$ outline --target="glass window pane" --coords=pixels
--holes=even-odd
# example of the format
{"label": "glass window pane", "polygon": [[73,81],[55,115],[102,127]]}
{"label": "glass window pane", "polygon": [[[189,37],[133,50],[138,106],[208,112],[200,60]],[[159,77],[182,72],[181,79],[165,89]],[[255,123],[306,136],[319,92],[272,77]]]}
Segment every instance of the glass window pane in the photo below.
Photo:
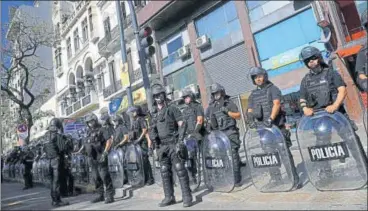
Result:
{"label": "glass window pane", "polygon": [[208,30],[209,31],[221,25],[223,25],[227,23],[227,22],[224,11],[223,7],[221,6],[213,11],[207,15],[206,26]]}
{"label": "glass window pane", "polygon": [[241,28],[240,23],[238,19],[231,21],[228,26],[230,32],[236,32],[240,30],[241,30]]}
{"label": "glass window pane", "polygon": [[254,1],[246,1],[246,5],[247,3],[248,10],[251,10],[267,2],[268,1],[260,1],[254,0],[256,1],[252,0]]}
{"label": "glass window pane", "polygon": [[250,11],[249,15],[251,23],[252,22],[258,20],[262,17],[264,16],[264,14],[262,8],[263,7],[259,7],[255,9]]}
{"label": "glass window pane", "polygon": [[201,35],[206,34],[206,24],[205,26],[206,22],[206,17],[204,17],[196,21],[195,22],[196,27],[197,31],[197,35],[199,36],[203,36]]}
{"label": "glass window pane", "polygon": [[229,32],[229,30],[227,26],[219,28],[218,28],[214,30],[210,33],[210,36],[211,40],[215,40],[220,39],[227,35]]}
{"label": "glass window pane", "polygon": [[223,5],[227,20],[227,22],[229,22],[237,18],[237,13],[235,5],[233,1],[230,1]]}
{"label": "glass window pane", "polygon": [[167,47],[168,53],[169,55],[176,51],[183,46],[182,39],[182,38],[180,35],[179,37],[169,43],[167,43]]}

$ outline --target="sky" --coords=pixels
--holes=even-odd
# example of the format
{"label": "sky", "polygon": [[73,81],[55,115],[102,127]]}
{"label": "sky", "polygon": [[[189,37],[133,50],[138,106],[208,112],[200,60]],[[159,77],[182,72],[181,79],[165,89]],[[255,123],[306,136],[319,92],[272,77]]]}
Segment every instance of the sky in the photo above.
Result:
{"label": "sky", "polygon": [[[3,30],[3,26],[9,22],[9,8],[13,6],[17,7],[21,5],[33,5],[33,1],[30,0],[26,1],[17,1],[5,0],[1,0],[1,30]],[[2,33],[1,40],[2,45],[4,45],[6,43],[5,34],[6,33]]]}

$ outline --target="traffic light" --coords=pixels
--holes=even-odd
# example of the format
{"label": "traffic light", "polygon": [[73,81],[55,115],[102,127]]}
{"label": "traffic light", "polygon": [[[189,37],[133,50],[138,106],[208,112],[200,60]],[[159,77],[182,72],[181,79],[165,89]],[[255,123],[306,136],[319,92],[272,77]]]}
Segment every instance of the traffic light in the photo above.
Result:
{"label": "traffic light", "polygon": [[145,56],[147,58],[151,57],[155,52],[155,48],[153,45],[153,39],[151,35],[152,33],[152,29],[149,27],[144,27],[144,28],[140,30],[139,34],[141,46]]}

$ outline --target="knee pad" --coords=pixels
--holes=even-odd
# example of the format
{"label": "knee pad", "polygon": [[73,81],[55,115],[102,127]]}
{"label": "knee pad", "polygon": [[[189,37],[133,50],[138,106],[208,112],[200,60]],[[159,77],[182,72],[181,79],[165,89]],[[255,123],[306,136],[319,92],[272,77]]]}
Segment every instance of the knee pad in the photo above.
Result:
{"label": "knee pad", "polygon": [[179,177],[181,177],[185,175],[186,171],[184,164],[180,162],[179,162],[175,164],[175,169]]}
{"label": "knee pad", "polygon": [[162,175],[168,175],[170,172],[170,167],[166,165],[161,165],[160,171]]}

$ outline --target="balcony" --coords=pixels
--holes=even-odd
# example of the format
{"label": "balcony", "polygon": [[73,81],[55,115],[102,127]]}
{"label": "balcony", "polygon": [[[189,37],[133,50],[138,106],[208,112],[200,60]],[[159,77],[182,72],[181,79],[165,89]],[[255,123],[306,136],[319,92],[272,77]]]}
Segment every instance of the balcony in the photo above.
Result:
{"label": "balcony", "polygon": [[100,38],[97,30],[95,28],[94,30],[90,32],[90,41],[95,44],[96,44],[96,43],[99,39]]}
{"label": "balcony", "polygon": [[[107,57],[116,53],[121,48],[120,43],[120,30],[119,25],[117,25],[111,30],[110,34],[106,34],[105,37],[100,40],[98,44],[99,53],[105,57]],[[127,17],[123,22],[125,39],[127,43],[132,40],[134,39],[134,34],[133,30],[131,26],[131,18],[132,17],[128,16]]]}
{"label": "balcony", "polygon": [[93,91],[92,90],[89,94],[74,102],[65,109],[65,115],[68,117],[77,117],[82,115],[98,107],[99,103],[98,98],[95,92]]}
{"label": "balcony", "polygon": [[103,90],[103,94],[104,98],[107,98],[121,89],[122,89],[122,87],[121,80],[117,80],[119,81],[116,81],[112,84],[104,89]]}
{"label": "balcony", "polygon": [[69,30],[74,26],[76,22],[80,17],[86,10],[87,6],[89,5],[89,1],[79,1],[79,3],[76,8],[74,12],[70,15],[69,16],[65,23],[62,24],[61,35],[64,37]]}
{"label": "balcony", "polygon": [[61,66],[60,66],[56,68],[56,76],[60,78],[63,74],[63,70]]}

